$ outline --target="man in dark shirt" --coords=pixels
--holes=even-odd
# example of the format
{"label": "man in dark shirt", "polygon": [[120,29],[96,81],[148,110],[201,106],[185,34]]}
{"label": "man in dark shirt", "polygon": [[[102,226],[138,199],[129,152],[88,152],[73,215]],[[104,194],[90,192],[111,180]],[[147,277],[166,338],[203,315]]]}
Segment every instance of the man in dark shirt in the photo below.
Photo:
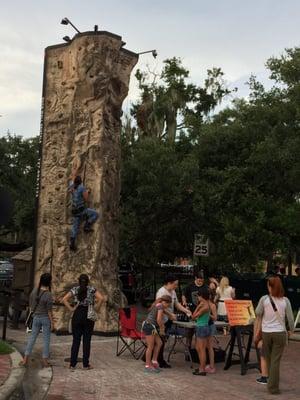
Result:
{"label": "man in dark shirt", "polygon": [[202,271],[199,271],[194,274],[194,282],[190,284],[184,289],[182,297],[182,305],[189,308],[192,313],[196,308],[198,301],[198,297],[197,297],[199,289],[205,285],[205,283],[204,276]]}
{"label": "man in dark shirt", "polygon": [[[202,272],[201,270],[194,273],[194,282],[190,284],[184,289],[182,297],[182,304],[184,307],[188,307],[192,313],[193,313],[197,306],[198,302],[198,292],[201,287],[206,286],[204,278],[203,271]],[[189,347],[191,347],[192,340],[194,333],[194,329],[188,329],[187,331],[186,338],[186,342]]]}

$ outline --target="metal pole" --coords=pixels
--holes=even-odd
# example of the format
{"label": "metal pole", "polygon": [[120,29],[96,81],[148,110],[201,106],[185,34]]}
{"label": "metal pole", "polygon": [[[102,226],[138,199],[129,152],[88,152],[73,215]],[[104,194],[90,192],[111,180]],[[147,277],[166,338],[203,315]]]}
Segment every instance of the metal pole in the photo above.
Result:
{"label": "metal pole", "polygon": [[3,322],[2,339],[3,341],[6,340],[7,321],[8,314],[9,302],[9,298],[10,296],[8,292],[4,292],[5,301],[4,302],[4,318]]}
{"label": "metal pole", "polygon": [[81,33],[72,23],[70,20],[68,20],[69,24],[79,33]]}

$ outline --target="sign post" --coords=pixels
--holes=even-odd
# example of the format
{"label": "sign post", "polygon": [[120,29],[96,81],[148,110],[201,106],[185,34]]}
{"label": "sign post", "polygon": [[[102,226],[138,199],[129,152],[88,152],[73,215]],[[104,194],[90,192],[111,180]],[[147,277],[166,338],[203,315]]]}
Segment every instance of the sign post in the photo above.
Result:
{"label": "sign post", "polygon": [[208,257],[209,255],[209,240],[205,235],[201,234],[195,234],[194,247],[194,256],[201,256]]}
{"label": "sign post", "polygon": [[[241,364],[241,375],[245,375],[248,369],[253,368],[259,368],[259,362],[253,363],[249,363],[249,359],[252,341],[253,339],[253,325],[255,317],[252,301],[248,300],[225,300],[225,305],[230,326],[230,330],[231,336],[229,344],[229,350],[225,362],[224,370],[228,370],[232,364]],[[239,355],[239,360],[232,360],[233,352],[234,348],[237,344]],[[257,362],[259,359],[259,355],[256,348]]]}

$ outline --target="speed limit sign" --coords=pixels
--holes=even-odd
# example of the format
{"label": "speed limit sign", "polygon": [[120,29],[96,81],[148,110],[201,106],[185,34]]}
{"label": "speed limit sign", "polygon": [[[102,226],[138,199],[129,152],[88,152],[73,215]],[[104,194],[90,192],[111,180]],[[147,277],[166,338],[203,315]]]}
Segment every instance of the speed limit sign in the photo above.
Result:
{"label": "speed limit sign", "polygon": [[201,234],[197,234],[195,235],[194,246],[194,255],[197,256],[201,256],[208,257],[209,255],[209,240],[205,235]]}

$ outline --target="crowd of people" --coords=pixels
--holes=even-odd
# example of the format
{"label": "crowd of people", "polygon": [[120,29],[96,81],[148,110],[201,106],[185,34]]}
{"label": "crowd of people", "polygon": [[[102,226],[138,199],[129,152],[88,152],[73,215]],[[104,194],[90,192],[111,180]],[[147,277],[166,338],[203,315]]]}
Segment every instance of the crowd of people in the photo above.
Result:
{"label": "crowd of people", "polygon": [[[184,289],[180,303],[177,297],[176,290],[178,286],[178,278],[173,274],[166,274],[163,285],[156,293],[156,300],[152,306],[148,315],[143,324],[142,329],[146,337],[147,345],[148,346],[146,359],[145,372],[156,373],[161,371],[161,369],[171,367],[164,358],[164,344],[168,336],[175,333],[171,322],[177,319],[175,312],[178,311],[184,314],[189,318],[195,321],[196,325],[195,329],[187,329],[186,334],[187,345],[191,347],[194,334],[196,337],[196,348],[199,360],[199,367],[193,371],[193,375],[204,375],[216,372],[214,360],[213,338],[216,333],[216,329],[214,321],[218,320],[223,321],[227,321],[227,314],[224,302],[227,299],[235,299],[235,290],[229,285],[229,281],[227,277],[223,277],[219,283],[215,278],[210,278],[208,283],[205,282],[203,271],[199,271],[194,274],[194,281]],[[150,359],[152,351],[158,354],[158,360],[154,359]],[[208,361],[206,358],[206,350],[209,354]],[[169,302],[167,306],[165,298],[169,298]],[[152,329],[149,329],[149,320],[151,320],[151,325]],[[155,315],[157,320],[152,320]],[[151,347],[151,353],[149,349],[149,343]],[[156,337],[155,341],[152,336]]]}
{"label": "crowd of people", "polygon": [[[235,289],[230,285],[227,277],[222,277],[219,283],[214,277],[206,283],[202,272],[198,271],[194,277],[194,281],[184,289],[180,305],[176,293],[178,282],[177,277],[170,273],[165,277],[164,284],[156,294],[156,299],[142,327],[147,343],[145,373],[160,373],[162,368],[172,367],[164,360],[163,355],[164,344],[167,336],[172,334],[172,321],[176,319],[175,310],[179,310],[195,321],[195,329],[187,329],[186,334],[187,345],[191,346],[194,334],[196,338],[195,345],[199,360],[199,367],[194,370],[192,374],[203,376],[216,373],[214,358],[213,338],[216,333],[215,320],[228,322],[225,304],[226,299],[235,299]],[[255,339],[255,345],[260,350],[261,376],[256,381],[261,384],[267,384],[269,394],[279,394],[279,374],[281,357],[288,338],[294,330],[294,322],[292,309],[289,299],[285,297],[281,278],[277,275],[268,277],[268,294],[261,298],[256,308]]]}
{"label": "crowd of people", "polygon": [[[227,277],[222,277],[219,283],[215,278],[211,278],[206,283],[202,271],[195,273],[194,281],[183,290],[181,301],[177,297],[176,290],[178,286],[178,278],[172,274],[166,274],[162,287],[156,292],[156,299],[150,308],[147,316],[142,325],[142,331],[145,336],[147,346],[145,356],[145,373],[159,373],[165,368],[171,368],[170,364],[164,359],[164,347],[167,337],[175,331],[171,323],[177,318],[176,312],[180,312],[195,322],[195,329],[188,329],[189,334],[186,338],[188,347],[192,345],[193,338],[195,334],[195,346],[199,360],[199,365],[192,374],[203,376],[216,373],[214,358],[213,338],[216,334],[215,320],[227,321],[227,314],[225,304],[226,299],[235,299],[235,289],[230,285]],[[284,295],[284,290],[279,276],[270,276],[268,280],[268,295],[263,296],[257,305],[254,338],[255,345],[261,350],[261,377],[257,379],[258,383],[267,384],[269,393],[274,394],[279,393],[279,374],[281,357],[288,338],[294,329],[294,323],[293,314],[290,302]],[[73,287],[63,298],[62,302],[70,312],[72,316],[71,320],[73,340],[69,367],[72,371],[76,368],[81,339],[83,343],[83,369],[91,369],[90,358],[91,341],[94,325],[94,319],[90,317],[90,309],[100,305],[108,299],[96,289],[89,285],[89,278],[85,273],[79,276],[78,285]],[[52,313],[53,299],[51,292],[51,274],[45,273],[41,275],[38,287],[34,288],[30,297],[30,306],[33,313],[32,331],[27,344],[23,360],[21,364],[26,366],[38,335],[42,328],[43,336],[43,349],[42,360],[45,367],[50,366],[49,357],[50,336],[54,326]]]}

